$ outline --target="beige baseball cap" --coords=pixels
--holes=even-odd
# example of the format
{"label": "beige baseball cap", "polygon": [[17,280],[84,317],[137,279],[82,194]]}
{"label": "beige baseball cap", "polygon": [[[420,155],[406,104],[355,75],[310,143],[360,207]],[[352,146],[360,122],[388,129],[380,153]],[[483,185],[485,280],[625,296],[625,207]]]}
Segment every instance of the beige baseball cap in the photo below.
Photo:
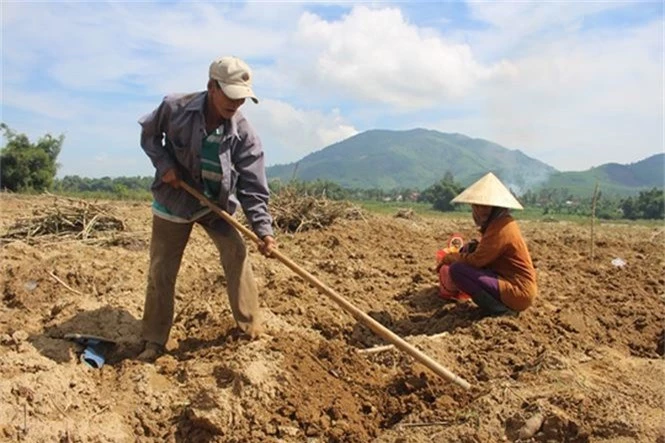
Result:
{"label": "beige baseball cap", "polygon": [[451,201],[453,203],[464,203],[515,209],[523,209],[523,207],[507,188],[493,173],[490,172],[471,185]]}
{"label": "beige baseball cap", "polygon": [[217,81],[226,96],[232,99],[236,99],[251,98],[256,104],[259,101],[252,90],[252,72],[248,65],[242,60],[236,57],[230,56],[215,59],[211,64],[209,70],[209,78]]}

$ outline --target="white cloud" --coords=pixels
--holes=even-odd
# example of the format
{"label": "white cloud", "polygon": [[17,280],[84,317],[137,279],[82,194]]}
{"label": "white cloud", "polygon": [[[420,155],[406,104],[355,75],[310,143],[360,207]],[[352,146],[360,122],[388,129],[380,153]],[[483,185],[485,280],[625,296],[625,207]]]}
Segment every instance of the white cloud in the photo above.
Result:
{"label": "white cloud", "polygon": [[409,109],[434,106],[441,100],[459,99],[472,90],[479,82],[513,73],[510,64],[504,61],[493,65],[483,65],[476,60],[471,49],[468,45],[446,41],[434,30],[419,27],[406,21],[398,8],[373,9],[363,6],[358,6],[338,21],[329,21],[310,13],[304,13],[300,20],[297,31],[293,38],[298,57],[288,57],[288,65],[296,64],[300,65],[302,79],[301,84],[310,89],[319,89],[318,95],[325,95],[325,91],[358,102],[369,101],[389,104],[397,108]]}
{"label": "white cloud", "polygon": [[624,6],[630,3],[617,1],[583,1],[577,2],[557,1],[537,2],[533,1],[495,2],[474,2],[467,3],[472,17],[490,25],[489,29],[483,31],[467,34],[472,45],[484,58],[493,59],[499,54],[511,54],[520,57],[525,47],[533,47],[534,43],[545,46],[550,43],[554,42],[563,35],[573,35],[580,31],[585,18],[593,14],[616,9]]}
{"label": "white cloud", "polygon": [[[538,2],[519,1],[507,2],[467,2],[472,17],[485,23],[490,24],[503,31],[510,29],[513,34],[522,36],[540,32],[559,26],[564,30],[568,32],[578,29],[586,17],[599,13],[614,10],[638,3],[633,1],[606,0],[602,1],[572,2],[560,1]],[[502,33],[499,37],[507,35]]]}
{"label": "white cloud", "polygon": [[2,100],[3,106],[11,106],[17,109],[33,113],[39,116],[51,118],[60,122],[80,118],[88,113],[91,109],[84,103],[82,99],[62,91],[35,91],[16,89],[7,89],[3,88],[3,95]]}
{"label": "white cloud", "polygon": [[[82,92],[127,91],[138,86],[143,94],[159,94],[205,87],[208,63],[218,55],[234,54],[246,58],[270,58],[283,47],[284,33],[266,25],[258,26],[255,22],[245,23],[234,20],[234,15],[243,13],[230,10],[230,6],[224,4],[184,3],[165,8],[158,4],[144,3],[118,3],[85,5],[56,3],[28,4],[10,3],[7,7],[10,16],[3,19],[4,32],[3,57],[7,65],[19,70],[33,74],[47,74],[60,86]],[[21,81],[21,76],[12,76],[6,80]]]}
{"label": "white cloud", "polygon": [[243,112],[257,131],[263,142],[268,164],[289,163],[298,160],[309,153],[357,134],[357,130],[340,115],[339,110],[334,110],[327,112],[312,110],[297,109],[287,103],[268,99],[262,101],[256,107],[251,104],[243,106]]}
{"label": "white cloud", "polygon": [[73,127],[65,132],[65,140],[59,160],[63,165],[60,175],[78,175],[94,177],[105,176],[117,176],[152,175],[154,171],[153,167],[149,159],[140,147],[140,127],[134,117],[139,116],[145,109],[138,111],[129,108],[125,117],[108,116],[100,121],[92,121],[84,127]]}
{"label": "white cloud", "polygon": [[440,122],[436,127],[442,130],[460,132],[488,139],[512,148],[517,148],[562,170],[584,169],[608,162],[628,163],[650,156],[663,147],[663,106],[662,29],[660,23],[655,22],[630,32],[601,31],[581,37],[576,34],[565,34],[545,45],[538,41],[529,46],[526,57],[513,60],[517,74],[509,81],[488,83],[472,97],[474,113],[464,118]]}
{"label": "white cloud", "polygon": [[439,25],[438,30],[408,21],[397,6],[344,4],[345,14],[333,17],[306,11],[312,6],[301,3],[216,3],[194,2],[158,3],[48,3],[3,2],[2,93],[3,118],[10,126],[35,138],[46,132],[67,134],[60,160],[66,173],[105,175],[151,173],[151,166],[138,146],[138,117],[156,106],[164,94],[204,89],[209,61],[217,55],[234,54],[249,59],[254,69],[260,105],[248,104],[243,108],[263,139],[269,164],[289,162],[376,125],[405,129],[422,126],[486,138],[512,148],[518,148],[561,169],[581,169],[608,161],[633,162],[663,149],[663,43],[662,10],[650,24],[584,28],[588,15],[627,7],[625,2],[469,2],[472,16],[489,27],[455,27],[457,16],[446,17],[450,22],[427,16],[427,23]]}

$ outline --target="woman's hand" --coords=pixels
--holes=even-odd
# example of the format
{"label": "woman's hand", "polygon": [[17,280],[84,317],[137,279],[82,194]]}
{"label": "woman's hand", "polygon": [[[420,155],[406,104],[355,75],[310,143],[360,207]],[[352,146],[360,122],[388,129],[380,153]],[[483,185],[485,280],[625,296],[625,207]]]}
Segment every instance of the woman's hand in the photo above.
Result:
{"label": "woman's hand", "polygon": [[445,265],[449,265],[455,262],[456,260],[456,253],[450,253],[445,255],[442,259],[440,264],[437,269],[441,267],[439,266]]}
{"label": "woman's hand", "polygon": [[438,273],[440,269],[443,265],[448,265],[454,262],[455,260],[451,257],[455,254],[446,251],[444,250],[442,255],[439,257],[435,270],[436,273]]}
{"label": "woman's hand", "polygon": [[474,252],[478,246],[479,242],[475,239],[473,239],[463,246],[459,252],[461,253],[465,253],[469,254]]}

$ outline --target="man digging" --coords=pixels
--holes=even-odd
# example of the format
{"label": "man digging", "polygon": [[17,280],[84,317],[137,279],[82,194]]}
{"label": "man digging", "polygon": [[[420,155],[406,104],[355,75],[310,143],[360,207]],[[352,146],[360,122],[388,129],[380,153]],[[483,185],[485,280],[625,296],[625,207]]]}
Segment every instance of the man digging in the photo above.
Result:
{"label": "man digging", "polygon": [[156,169],[155,179],[152,186],[153,198],[152,210],[153,214],[149,269],[142,329],[144,348],[138,359],[151,362],[163,353],[173,322],[175,285],[183,254],[193,226],[196,222],[203,228],[218,249],[221,263],[225,273],[230,306],[235,320],[242,331],[253,338],[261,333],[261,324],[258,291],[244,241],[237,230],[180,187],[181,181],[197,189],[231,215],[240,204],[254,232],[262,241],[260,251],[267,256],[276,247],[268,205],[269,196],[262,145],[250,124],[238,110],[248,97],[259,103],[252,90],[252,74],[248,64],[235,57],[222,57],[210,64],[207,90],[185,95],[166,96],[159,107],[139,120],[141,127],[141,145]]}

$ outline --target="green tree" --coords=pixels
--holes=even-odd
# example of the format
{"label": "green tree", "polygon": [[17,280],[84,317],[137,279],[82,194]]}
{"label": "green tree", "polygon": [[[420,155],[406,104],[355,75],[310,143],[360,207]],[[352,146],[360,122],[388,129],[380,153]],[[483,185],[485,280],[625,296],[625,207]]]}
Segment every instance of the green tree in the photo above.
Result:
{"label": "green tree", "polygon": [[634,220],[639,218],[637,207],[632,197],[628,197],[620,202],[620,208],[623,214],[623,218]]}
{"label": "green tree", "polygon": [[525,205],[534,206],[537,204],[538,198],[537,194],[531,190],[529,189],[521,196],[521,200]]}
{"label": "green tree", "polygon": [[0,151],[0,188],[17,192],[30,190],[41,191],[50,189],[53,184],[58,166],[57,161],[64,139],[64,135],[55,138],[48,134],[42,137],[35,143],[31,143],[26,135],[14,133],[5,123],[1,123],[0,128],[4,133],[7,143]]}
{"label": "green tree", "polygon": [[653,188],[648,191],[642,191],[637,198],[636,206],[641,217],[645,219],[663,219],[665,216],[665,205],[664,190],[661,188]]}
{"label": "green tree", "polygon": [[450,201],[459,194],[463,189],[463,187],[456,183],[451,172],[447,171],[445,174],[443,179],[423,191],[420,196],[419,200],[432,203],[433,209],[441,211],[452,211],[456,208]]}
{"label": "green tree", "polygon": [[651,190],[645,191],[641,191],[638,196],[625,198],[620,203],[620,208],[623,214],[623,218],[632,219],[661,219],[665,218],[665,203],[664,190],[661,188],[652,188]]}

